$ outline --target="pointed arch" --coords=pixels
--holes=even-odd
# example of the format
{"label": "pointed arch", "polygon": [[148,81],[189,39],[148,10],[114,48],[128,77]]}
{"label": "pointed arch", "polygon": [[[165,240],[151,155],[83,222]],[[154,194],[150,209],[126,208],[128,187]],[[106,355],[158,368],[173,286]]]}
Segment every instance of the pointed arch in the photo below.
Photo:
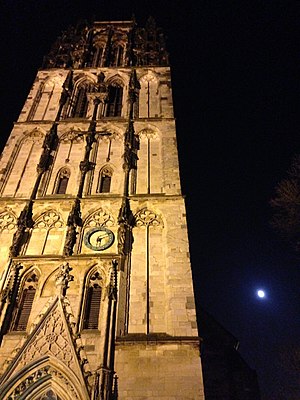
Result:
{"label": "pointed arch", "polygon": [[110,61],[110,65],[108,66],[115,67],[122,66],[124,65],[125,45],[123,42],[115,42],[112,47]]}
{"label": "pointed arch", "polygon": [[100,208],[96,210],[85,219],[84,222],[83,226],[86,227],[110,227],[115,225],[115,221],[113,217],[111,212],[110,212],[105,208],[100,207]]}
{"label": "pointed arch", "polygon": [[80,330],[85,330],[98,329],[101,309],[101,303],[103,295],[104,281],[102,274],[98,266],[94,266],[96,267],[92,267],[85,277],[84,285],[81,304],[82,304],[81,312],[80,325]]}
{"label": "pointed arch", "polygon": [[63,76],[55,76],[53,77],[48,77],[41,81],[35,96],[30,110],[28,114],[27,121],[36,120],[44,120],[46,117],[46,115],[51,108],[52,103],[53,99],[53,95],[56,87],[61,87],[63,80]]}
{"label": "pointed arch", "polygon": [[151,210],[146,207],[145,207],[136,212],[135,216],[134,214],[135,226],[138,227],[159,227],[157,226],[163,227],[163,223],[162,219],[159,214]]}
{"label": "pointed arch", "polygon": [[63,400],[56,392],[56,391],[53,387],[53,390],[51,384],[50,387],[47,387],[42,395],[38,395],[38,397],[34,397],[36,398],[32,400]]}
{"label": "pointed arch", "polygon": [[94,35],[93,40],[92,52],[91,56],[92,56],[88,63],[88,66],[97,67],[101,67],[105,65],[105,52],[106,48],[107,36],[102,33],[98,33]]}
{"label": "pointed arch", "polygon": [[141,77],[139,81],[140,82],[139,103],[139,118],[144,118],[159,117],[161,113],[160,114],[159,87],[159,80],[157,76],[153,71],[149,70],[146,74]]}
{"label": "pointed arch", "polygon": [[122,113],[123,93],[124,82],[123,81],[119,75],[117,75],[113,77],[107,82],[108,84],[108,95],[106,105],[105,117],[120,117]]}
{"label": "pointed arch", "polygon": [[92,77],[86,75],[82,75],[77,78],[75,83],[72,95],[69,103],[67,106],[67,117],[76,118],[84,118],[87,116],[87,112],[89,107],[89,101],[88,94],[95,91],[95,82]]}
{"label": "pointed arch", "polygon": [[164,188],[163,175],[163,164],[161,144],[161,135],[159,130],[153,124],[149,124],[138,133],[139,139],[139,147],[137,164],[138,166],[136,173],[136,193],[140,194],[143,193],[163,193]]}
{"label": "pointed arch", "polygon": [[21,277],[17,296],[14,300],[14,308],[10,327],[10,331],[26,331],[33,303],[38,285],[38,281],[40,277],[40,272],[35,268],[25,272]]}
{"label": "pointed arch", "polygon": [[50,209],[39,216],[35,220],[28,246],[26,250],[26,255],[60,254],[63,242],[64,226],[64,222],[60,214],[55,209]]}
{"label": "pointed arch", "polygon": [[[155,211],[146,207],[144,207],[135,213],[134,217],[135,221],[133,251],[132,250],[131,289],[132,297],[129,318],[130,333],[138,333],[142,331],[147,334],[155,331],[155,327],[159,320],[160,326],[165,326],[164,316],[156,314],[159,305],[156,298],[153,294],[153,287],[159,283],[162,289],[162,293],[164,293],[163,284],[164,286],[164,278],[162,274],[158,279],[157,274],[157,270],[164,271],[163,263],[165,247],[163,240],[163,221],[161,216]],[[162,295],[160,301],[164,301]],[[156,251],[151,251],[154,247]],[[135,316],[140,315],[140,317]]]}
{"label": "pointed arch", "polygon": [[97,42],[93,47],[93,57],[91,63],[92,65],[90,66],[95,67],[100,67],[104,65],[104,59],[105,47],[105,43],[103,42]]}
{"label": "pointed arch", "polygon": [[90,228],[101,227],[109,228],[109,229],[114,226],[115,226],[115,220],[112,214],[108,209],[100,207],[90,214],[84,219],[83,220],[83,226],[81,230],[80,235],[78,246],[79,252],[80,250],[86,253],[87,249],[85,245],[83,248],[83,240],[86,233],[86,232],[90,230]]}
{"label": "pointed arch", "polygon": [[99,172],[98,182],[97,189],[97,193],[110,193],[111,189],[111,183],[113,174],[113,170],[111,166],[108,164],[104,166],[103,166]]}
{"label": "pointed arch", "polygon": [[66,194],[68,184],[71,173],[69,168],[68,167],[64,167],[59,170],[59,171],[56,178],[53,193],[56,194]]}
{"label": "pointed arch", "polygon": [[42,297],[51,296],[53,293],[53,289],[55,286],[55,280],[59,270],[59,267],[57,267],[49,274],[42,285],[40,293],[41,298]]}
{"label": "pointed arch", "polygon": [[1,242],[0,251],[0,259],[4,260],[8,258],[7,257],[9,253],[9,246],[12,241],[12,237],[16,229],[17,225],[17,218],[13,211],[7,208],[0,213],[0,244]]}
{"label": "pointed arch", "polygon": [[29,363],[22,368],[16,371],[17,372],[8,370],[8,374],[4,374],[4,379],[1,386],[3,399],[18,398],[14,396],[22,395],[22,399],[39,400],[49,400],[45,395],[51,391],[56,395],[55,400],[69,400],[70,398],[77,400],[89,399],[89,397],[83,377],[79,376],[62,362],[56,358],[51,356],[44,356]]}
{"label": "pointed arch", "polygon": [[[34,185],[36,174],[36,165],[38,164],[40,156],[42,152],[42,147],[41,145],[44,139],[46,132],[42,129],[36,128],[31,131],[26,131],[17,142],[6,167],[6,174],[2,184],[1,191],[4,196],[19,196],[24,197],[30,193],[30,190]],[[19,157],[20,154],[27,155],[24,157]]]}

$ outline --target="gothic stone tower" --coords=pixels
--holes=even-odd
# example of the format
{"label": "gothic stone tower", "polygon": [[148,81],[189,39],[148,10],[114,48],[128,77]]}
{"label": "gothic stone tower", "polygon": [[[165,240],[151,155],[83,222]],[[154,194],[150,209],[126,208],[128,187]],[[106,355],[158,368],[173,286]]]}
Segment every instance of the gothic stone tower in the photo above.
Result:
{"label": "gothic stone tower", "polygon": [[1,161],[0,212],[1,257],[0,306],[0,399],[46,400],[125,399],[189,400],[204,399],[198,338],[190,264],[184,200],[181,194],[171,90],[170,70],[163,35],[150,18],[144,28],[139,28],[134,21],[81,24],[64,32],[58,39],[37,75],[19,118],[15,124],[4,150]]}

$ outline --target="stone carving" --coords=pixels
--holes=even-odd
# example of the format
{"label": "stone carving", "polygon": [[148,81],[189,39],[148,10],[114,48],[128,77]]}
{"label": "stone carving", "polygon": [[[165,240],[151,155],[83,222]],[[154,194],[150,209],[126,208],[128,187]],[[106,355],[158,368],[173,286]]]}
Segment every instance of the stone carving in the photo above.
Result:
{"label": "stone carving", "polygon": [[32,211],[33,203],[31,199],[25,206],[24,208],[21,212],[17,222],[17,230],[14,234],[12,244],[10,248],[10,257],[14,257],[18,256],[22,246],[25,232],[27,228],[28,229],[32,228],[33,224],[32,215]]}
{"label": "stone carving", "polygon": [[100,226],[109,227],[116,225],[114,219],[110,213],[106,210],[102,208],[100,208],[100,209],[96,211],[90,216],[88,218],[85,223],[85,227],[96,227]]}
{"label": "stone carving", "polygon": [[[50,380],[52,378],[60,380],[68,393],[72,396],[72,399],[79,399],[76,391],[71,382],[60,372],[50,366],[46,366],[34,372],[19,384],[9,396],[6,400],[15,400],[20,399],[22,394],[33,385],[36,387],[41,379],[43,382],[47,376]],[[60,397],[55,394],[52,390],[47,390],[47,392],[37,399],[40,400],[61,400]]]}
{"label": "stone carving", "polygon": [[118,252],[122,255],[126,255],[130,253],[132,249],[133,240],[132,229],[134,222],[134,218],[130,207],[129,198],[123,198],[122,205],[119,212],[118,219],[119,226],[118,231]]}
{"label": "stone carving", "polygon": [[27,135],[26,136],[23,141],[23,143],[33,142],[34,143],[38,144],[42,143],[43,140],[45,135],[39,130],[37,129],[35,129]]}
{"label": "stone carving", "polygon": [[110,282],[107,289],[108,295],[108,297],[112,300],[117,301],[117,269],[118,263],[116,260],[112,260],[112,265],[110,277]]}
{"label": "stone carving", "polygon": [[63,136],[60,140],[61,143],[69,143],[78,144],[83,143],[84,138],[82,133],[74,132],[75,131],[70,131],[70,132]]}
{"label": "stone carving", "polygon": [[[70,27],[66,32],[65,30],[54,44],[49,54],[44,60],[43,68],[62,68],[66,67],[81,68],[85,66],[112,66],[118,63],[122,66],[168,65],[168,54],[166,51],[165,39],[161,29],[158,29],[154,20],[151,16],[143,28],[138,27],[133,19],[132,26],[125,32],[112,25],[100,30],[91,30],[87,24],[82,24],[76,27]],[[117,61],[116,56],[118,48],[124,49],[127,46],[126,56]]]}
{"label": "stone carving", "polygon": [[143,226],[147,227],[151,226],[154,227],[161,226],[162,224],[161,218],[155,213],[147,208],[144,208],[138,212],[135,216],[135,222],[136,226]]}
{"label": "stone carving", "polygon": [[46,135],[44,139],[43,147],[43,151],[41,155],[40,160],[37,166],[37,171],[40,175],[41,174],[47,170],[51,164],[52,162],[53,157],[52,157],[51,153],[56,147],[58,142],[57,127],[57,123],[54,123],[51,128],[49,132]]}
{"label": "stone carving", "polygon": [[[56,358],[62,362],[78,375],[80,369],[84,380],[89,378],[91,374],[80,337],[75,330],[75,320],[68,299],[65,297],[60,299],[56,299],[54,303],[50,307],[39,324],[32,333],[32,336],[23,348],[22,352],[15,360],[15,365],[14,372],[19,370],[29,363],[46,355]],[[56,376],[64,381],[64,385],[68,386],[67,392],[69,393],[69,385],[72,385],[67,378],[57,371],[51,366],[48,371],[52,376]],[[69,269],[68,265],[64,265],[61,269],[65,271]],[[75,390],[70,389],[71,393],[75,395]]]}
{"label": "stone carving", "polygon": [[60,107],[59,108],[56,119],[58,121],[61,117],[61,115],[63,108],[67,101],[70,97],[72,93],[73,87],[73,71],[69,71],[69,72],[62,86],[62,90],[63,88],[59,102]]}
{"label": "stone carving", "polygon": [[150,128],[146,128],[139,132],[139,136],[142,138],[145,138],[153,140],[158,139],[158,133],[153,130]]}
{"label": "stone carving", "polygon": [[18,362],[18,370],[30,362],[44,355],[52,355],[60,360],[73,370],[75,368],[74,357],[72,351],[67,351],[69,348],[69,343],[67,335],[66,327],[61,317],[58,307],[56,307],[50,314],[39,328],[32,343],[26,348]]}
{"label": "stone carving", "polygon": [[13,263],[10,270],[6,285],[2,291],[0,297],[1,304],[0,309],[0,314],[1,316],[4,306],[5,303],[11,303],[13,293],[16,292],[19,285],[20,275],[20,270],[24,268],[23,267],[20,263]]}
{"label": "stone carving", "polygon": [[[16,400],[21,398],[21,396],[29,387],[48,375],[50,375],[50,368],[51,367],[47,366],[45,367],[40,369],[34,372],[30,375],[24,380],[14,389],[13,393],[11,393],[7,399],[8,400]],[[40,398],[44,400],[44,397]]]}
{"label": "stone carving", "polygon": [[[71,382],[60,372],[53,368],[50,368],[49,371],[50,375],[60,380],[66,388],[66,392],[69,393],[70,393],[70,397],[73,399],[79,399],[79,398],[75,389]],[[59,400],[59,399],[60,398],[56,399]]]}
{"label": "stone carving", "polygon": [[12,231],[16,226],[16,219],[14,215],[9,211],[5,211],[0,214],[0,232],[7,231]]}
{"label": "stone carving", "polygon": [[48,391],[36,400],[61,400],[61,398],[52,390],[46,390]]}
{"label": "stone carving", "polygon": [[80,170],[83,175],[86,175],[86,173],[94,168],[94,163],[93,163],[88,160],[85,160],[80,162]]}
{"label": "stone carving", "polygon": [[129,100],[132,104],[133,103],[137,101],[140,88],[140,84],[137,78],[136,70],[134,69],[133,69],[130,77],[129,84]]}
{"label": "stone carving", "polygon": [[71,211],[68,218],[67,225],[67,231],[65,243],[63,253],[64,256],[71,256],[73,253],[73,249],[75,245],[77,236],[76,226],[82,226],[81,212],[80,207],[80,200],[77,198],[75,201]]}
{"label": "stone carving", "polygon": [[60,267],[59,271],[56,277],[56,287],[57,287],[59,291],[59,295],[64,297],[66,294],[66,292],[69,287],[69,282],[73,281],[74,280],[74,276],[70,274],[72,268],[70,267],[68,262],[64,262]]}
{"label": "stone carving", "polygon": [[59,214],[54,210],[49,210],[41,215],[37,220],[34,226],[34,228],[43,229],[57,228],[61,228],[63,225],[63,223]]}

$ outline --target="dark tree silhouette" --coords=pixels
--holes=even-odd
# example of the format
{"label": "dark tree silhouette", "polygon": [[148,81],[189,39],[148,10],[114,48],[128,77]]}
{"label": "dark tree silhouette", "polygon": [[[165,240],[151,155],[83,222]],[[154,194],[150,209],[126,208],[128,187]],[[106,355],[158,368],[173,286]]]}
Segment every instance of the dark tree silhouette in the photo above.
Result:
{"label": "dark tree silhouette", "polygon": [[296,155],[293,159],[290,167],[287,173],[287,177],[278,184],[275,190],[275,194],[270,203],[274,213],[271,222],[272,226],[288,241],[290,242],[297,251],[300,251],[300,155]]}

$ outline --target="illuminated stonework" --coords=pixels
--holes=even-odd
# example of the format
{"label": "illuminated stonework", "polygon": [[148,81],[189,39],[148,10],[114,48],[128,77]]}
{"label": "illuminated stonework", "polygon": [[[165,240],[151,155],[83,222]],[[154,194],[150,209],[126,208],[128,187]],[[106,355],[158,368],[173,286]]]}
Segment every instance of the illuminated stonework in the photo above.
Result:
{"label": "illuminated stonework", "polygon": [[20,116],[11,133],[1,159],[0,202],[1,277],[0,338],[0,399],[57,400],[83,399],[104,400],[129,399],[204,400],[195,307],[190,264],[184,200],[181,193],[172,100],[170,72],[163,34],[149,18],[145,28],[139,28],[134,21],[116,22],[95,22],[91,26],[80,25],[63,33],[45,59],[43,67],[38,73]]}

